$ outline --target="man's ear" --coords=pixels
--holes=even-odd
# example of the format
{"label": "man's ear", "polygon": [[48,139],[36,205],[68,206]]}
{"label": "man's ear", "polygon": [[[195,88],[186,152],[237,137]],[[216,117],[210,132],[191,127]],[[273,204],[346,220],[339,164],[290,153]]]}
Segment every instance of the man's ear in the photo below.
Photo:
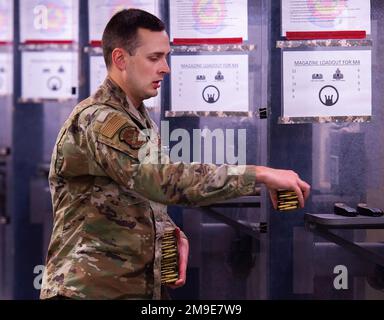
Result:
{"label": "man's ear", "polygon": [[115,48],[112,52],[111,56],[112,60],[112,63],[121,71],[123,71],[125,68],[125,63],[126,63],[125,59],[124,50],[120,48]]}

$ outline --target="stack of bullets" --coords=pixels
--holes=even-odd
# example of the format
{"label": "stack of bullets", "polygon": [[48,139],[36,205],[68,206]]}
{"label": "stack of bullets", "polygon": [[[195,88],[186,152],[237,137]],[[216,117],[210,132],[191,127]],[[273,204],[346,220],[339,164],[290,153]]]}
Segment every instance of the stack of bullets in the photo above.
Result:
{"label": "stack of bullets", "polygon": [[277,193],[278,200],[277,209],[280,211],[285,211],[294,210],[298,208],[299,207],[299,203],[297,195],[293,191],[285,190],[279,190]]}
{"label": "stack of bullets", "polygon": [[174,283],[178,278],[178,252],[176,238],[174,230],[166,231],[163,237],[162,244],[162,249],[161,272],[161,282],[164,284]]}

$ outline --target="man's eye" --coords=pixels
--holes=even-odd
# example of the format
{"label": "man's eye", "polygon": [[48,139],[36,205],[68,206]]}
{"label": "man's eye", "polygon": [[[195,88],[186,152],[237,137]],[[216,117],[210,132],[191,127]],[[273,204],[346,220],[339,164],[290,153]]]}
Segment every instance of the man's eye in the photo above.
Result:
{"label": "man's eye", "polygon": [[156,57],[149,57],[149,60],[154,62],[158,60],[160,58]]}

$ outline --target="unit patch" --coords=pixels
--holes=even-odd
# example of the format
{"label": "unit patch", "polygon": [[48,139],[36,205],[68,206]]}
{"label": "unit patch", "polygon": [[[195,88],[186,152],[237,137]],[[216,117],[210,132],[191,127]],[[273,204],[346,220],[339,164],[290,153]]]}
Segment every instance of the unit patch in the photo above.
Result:
{"label": "unit patch", "polygon": [[146,140],[143,135],[141,135],[139,130],[137,128],[131,127],[126,127],[121,130],[119,135],[119,139],[129,145],[131,148],[136,149],[140,149],[146,142]]}

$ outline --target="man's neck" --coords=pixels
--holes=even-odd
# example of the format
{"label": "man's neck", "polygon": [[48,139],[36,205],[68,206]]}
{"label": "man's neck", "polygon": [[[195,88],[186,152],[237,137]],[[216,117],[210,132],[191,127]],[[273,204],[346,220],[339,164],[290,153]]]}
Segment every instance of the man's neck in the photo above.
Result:
{"label": "man's neck", "polygon": [[127,99],[130,105],[137,109],[141,106],[142,102],[143,101],[135,101],[129,93],[127,89],[125,87],[123,81],[121,81],[121,79],[113,74],[114,73],[109,73],[108,75],[112,80],[114,82],[125,92]]}

